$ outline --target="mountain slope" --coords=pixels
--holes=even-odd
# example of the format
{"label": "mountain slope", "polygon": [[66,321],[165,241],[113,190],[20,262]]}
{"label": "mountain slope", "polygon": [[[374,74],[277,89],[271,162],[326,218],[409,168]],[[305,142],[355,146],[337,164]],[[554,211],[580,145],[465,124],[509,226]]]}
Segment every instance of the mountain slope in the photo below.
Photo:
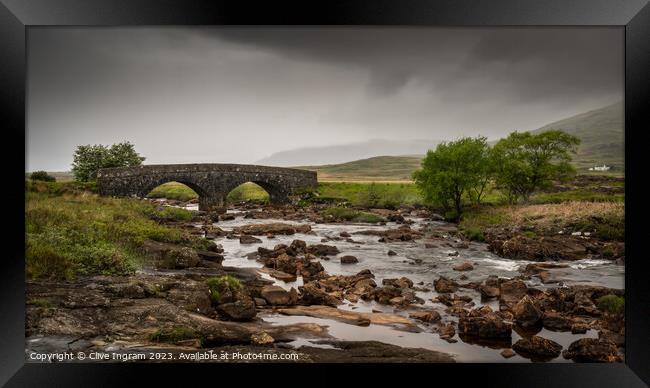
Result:
{"label": "mountain slope", "polygon": [[256,162],[255,164],[275,166],[295,166],[300,165],[304,166],[308,165],[313,166],[343,163],[355,160],[374,157],[379,155],[388,156],[413,155],[425,154],[428,149],[434,148],[440,141],[419,139],[409,140],[392,140],[373,139],[364,142],[316,147],[308,147],[278,152],[271,155]]}
{"label": "mountain slope", "polygon": [[611,165],[613,170],[624,171],[624,116],[623,103],[619,102],[602,108],[590,111],[555,122],[549,124],[531,132],[536,133],[552,129],[559,129],[576,136],[581,139],[581,144],[574,159],[574,163],[581,173],[590,167],[604,164]]}
{"label": "mountain slope", "polygon": [[319,166],[303,166],[299,168],[317,171],[319,181],[406,181],[411,180],[412,172],[421,167],[419,166],[423,156],[378,156],[374,157],[345,163]]}

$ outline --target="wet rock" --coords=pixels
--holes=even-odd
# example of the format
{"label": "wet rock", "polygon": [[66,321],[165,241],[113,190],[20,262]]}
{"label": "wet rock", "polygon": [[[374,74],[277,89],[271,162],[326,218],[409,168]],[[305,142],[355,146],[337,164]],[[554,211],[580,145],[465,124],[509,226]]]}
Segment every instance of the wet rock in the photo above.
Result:
{"label": "wet rock", "polygon": [[500,295],[500,289],[497,287],[493,287],[486,285],[479,285],[478,289],[483,299],[487,299],[498,298]]}
{"label": "wet rock", "polygon": [[570,329],[572,334],[585,334],[588,330],[588,326],[584,324],[577,323],[572,325],[571,325]]}
{"label": "wet rock", "polygon": [[340,252],[336,246],[323,244],[313,244],[315,245],[310,245],[307,249],[308,253],[315,254],[313,255],[320,256],[336,255]]}
{"label": "wet rock", "polygon": [[455,292],[458,288],[458,284],[454,281],[442,276],[440,276],[438,280],[434,280],[434,289],[439,293],[451,293]]}
{"label": "wet rock", "polygon": [[307,245],[305,241],[297,239],[296,239],[294,240],[293,240],[289,247],[292,250],[297,254],[302,253],[306,253],[307,251]]}
{"label": "wet rock", "polygon": [[346,238],[350,238],[351,236],[351,234],[347,232],[342,232],[338,235],[341,237]]}
{"label": "wet rock", "polygon": [[542,321],[543,327],[549,330],[562,332],[565,331],[570,331],[573,324],[572,320],[561,313],[548,311],[544,313]]}
{"label": "wet rock", "polygon": [[382,281],[382,285],[389,286],[393,286],[399,288],[412,288],[413,286],[413,282],[409,279],[405,277],[402,277],[398,279],[394,278],[383,279]]}
{"label": "wet rock", "polygon": [[274,338],[267,333],[265,332],[261,332],[259,333],[255,333],[251,335],[251,343],[255,345],[269,345],[274,343]]}
{"label": "wet rock", "polygon": [[454,326],[448,323],[442,323],[439,325],[438,332],[441,339],[449,341],[450,340],[455,336],[456,332]]}
{"label": "wet rock", "polygon": [[264,267],[259,269],[260,272],[263,272],[268,274],[274,278],[286,282],[292,282],[297,280],[297,276],[294,274],[290,274],[280,271],[269,268]]}
{"label": "wet rock", "polygon": [[228,303],[222,303],[217,306],[217,311],[224,315],[229,319],[235,321],[248,321],[253,319],[256,315],[256,311],[255,304],[252,298],[248,296],[240,296],[236,301]]}
{"label": "wet rock", "polygon": [[239,240],[240,242],[240,244],[251,244],[262,243],[262,240],[253,236],[247,235],[242,235]]}
{"label": "wet rock", "polygon": [[489,309],[477,309],[473,310],[466,316],[460,318],[458,326],[460,334],[467,336],[485,339],[493,339],[510,338],[512,331],[512,325],[506,322],[497,314]]}
{"label": "wet rock", "polygon": [[358,259],[354,256],[348,255],[344,256],[343,256],[340,258],[340,262],[343,264],[353,264],[358,263]]}
{"label": "wet rock", "polygon": [[448,255],[448,256],[453,257],[458,256],[459,254],[459,252],[457,251],[451,251],[453,252],[449,252]]}
{"label": "wet rock", "polygon": [[601,314],[597,308],[587,292],[576,292],[574,296],[574,306],[573,313],[579,315],[600,316]]}
{"label": "wet rock", "polygon": [[216,252],[211,251],[207,251],[197,250],[196,252],[201,260],[204,260],[217,263],[217,264],[221,264],[223,262],[224,258],[225,257],[221,254]]}
{"label": "wet rock", "polygon": [[621,358],[615,344],[611,342],[599,339],[591,338],[582,338],[570,344],[569,348],[562,353],[563,357],[567,359],[571,359],[577,362],[620,362]]}
{"label": "wet rock", "polygon": [[290,300],[289,293],[283,288],[279,286],[272,285],[268,285],[263,287],[260,293],[262,297],[271,305],[288,305]]}
{"label": "wet rock", "polygon": [[474,268],[474,267],[471,263],[467,262],[466,262],[453,266],[453,270],[458,271],[466,271],[473,270]]}
{"label": "wet rock", "polygon": [[500,302],[504,305],[509,306],[513,305],[523,298],[523,296],[527,294],[528,289],[524,282],[520,280],[512,280],[508,281],[502,282],[501,281],[499,294]]}
{"label": "wet rock", "polygon": [[515,356],[517,354],[511,349],[505,349],[499,353],[505,358],[510,358]]}
{"label": "wet rock", "polygon": [[392,250],[389,250],[387,253],[388,256],[394,256],[398,254]]}
{"label": "wet rock", "polygon": [[436,311],[432,310],[428,311],[418,311],[410,313],[409,316],[410,318],[429,323],[430,322],[436,322],[440,320],[441,318],[440,314]]}
{"label": "wet rock", "polygon": [[254,298],[254,302],[256,306],[266,306],[267,304],[266,300],[262,298]]}
{"label": "wet rock", "polygon": [[392,326],[396,328],[414,332],[420,331],[416,325],[407,318],[395,314],[383,313],[364,313],[345,310],[324,306],[297,306],[297,307],[277,310],[281,314],[288,315],[307,316],[328,319],[332,319],[346,323],[361,326],[367,326],[371,324],[384,325]]}
{"label": "wet rock", "polygon": [[560,344],[548,339],[534,335],[528,339],[523,338],[514,343],[512,347],[516,352],[525,357],[535,360],[549,360],[557,357],[561,354],[562,347]]}
{"label": "wet rock", "polygon": [[515,320],[517,324],[523,327],[532,327],[538,325],[541,321],[543,315],[542,311],[538,308],[532,299],[526,294],[523,298],[512,307],[512,312],[514,316]]}
{"label": "wet rock", "polygon": [[319,283],[315,281],[312,281],[300,287],[301,293],[301,298],[302,302],[308,305],[317,305],[321,304],[331,306],[336,306],[342,304],[342,300],[339,298],[331,295],[321,288]]}

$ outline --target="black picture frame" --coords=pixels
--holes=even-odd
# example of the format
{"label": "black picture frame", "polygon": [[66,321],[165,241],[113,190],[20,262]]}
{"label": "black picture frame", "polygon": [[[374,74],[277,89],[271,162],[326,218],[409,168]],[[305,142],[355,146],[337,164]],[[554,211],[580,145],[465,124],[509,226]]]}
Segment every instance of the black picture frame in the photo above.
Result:
{"label": "black picture frame", "polygon": [[[643,223],[648,207],[644,197],[645,134],[650,128],[650,7],[647,0],[490,0],[450,0],[440,1],[410,0],[340,1],[234,2],[197,0],[0,0],[0,103],[2,115],[3,150],[5,187],[5,242],[0,284],[0,384],[11,386],[53,385],[65,386],[152,382],[154,378],[165,380],[175,375],[201,376],[214,379],[218,376],[247,376],[243,382],[249,383],[251,378],[285,374],[295,370],[308,368],[318,382],[341,379],[340,375],[319,370],[333,366],[292,366],[286,370],[278,365],[266,366],[266,374],[248,373],[252,365],[182,365],[191,371],[179,372],[181,365],[73,364],[25,364],[24,291],[24,208],[17,205],[24,200],[24,162],[26,119],[26,30],[32,26],[244,25],[384,25],[451,26],[623,26],[625,30],[625,94],[626,250],[627,254],[625,278],[626,316],[626,345],[625,364],[492,364],[420,365],[413,371],[435,384],[444,376],[495,386],[645,386],[650,383],[650,293],[648,265],[642,251],[646,232]],[[345,368],[369,381],[389,375],[399,378],[398,365],[374,366],[358,365]]]}

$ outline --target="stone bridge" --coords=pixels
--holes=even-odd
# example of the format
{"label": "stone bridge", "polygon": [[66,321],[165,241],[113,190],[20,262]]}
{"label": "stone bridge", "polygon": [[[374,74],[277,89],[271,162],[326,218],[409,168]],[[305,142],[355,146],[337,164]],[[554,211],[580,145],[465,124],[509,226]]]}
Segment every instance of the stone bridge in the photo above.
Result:
{"label": "stone bridge", "polygon": [[284,203],[289,202],[289,196],[297,190],[317,186],[317,172],[297,169],[250,165],[228,164],[171,164],[169,165],[146,165],[135,167],[129,167],[101,169],[98,173],[97,182],[100,194],[108,196],[133,196],[143,198],[156,187],[167,182],[174,181],[185,184],[196,192],[199,196],[199,210],[224,210],[227,194],[242,183],[251,182],[259,185],[269,193],[271,202],[276,203]]}

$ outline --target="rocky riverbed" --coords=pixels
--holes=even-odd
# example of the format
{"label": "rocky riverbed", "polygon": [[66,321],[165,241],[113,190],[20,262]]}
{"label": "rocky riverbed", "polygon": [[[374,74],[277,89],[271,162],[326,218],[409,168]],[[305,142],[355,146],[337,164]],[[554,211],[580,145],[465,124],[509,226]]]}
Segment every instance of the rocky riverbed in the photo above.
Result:
{"label": "rocky riverbed", "polygon": [[[605,295],[623,295],[624,266],[619,262],[588,254],[542,262],[502,258],[493,244],[466,241],[455,226],[422,209],[371,210],[388,220],[377,224],[344,222],[322,216],[317,207],[266,207],[242,204],[221,215],[201,213],[193,221],[176,225],[215,241],[206,252],[148,241],[143,248],[149,260],[141,270],[130,276],[99,276],[80,278],[72,282],[27,281],[26,360],[34,362],[33,355],[45,352],[111,352],[115,354],[163,353],[170,357],[148,361],[193,361],[181,356],[201,352],[293,355],[292,362],[376,362],[438,362],[623,361],[624,345],[624,318],[603,313],[596,306],[596,300]],[[221,290],[217,299],[208,283],[211,278],[228,276],[239,280],[241,286]],[[195,204],[173,204],[194,209]]]}

